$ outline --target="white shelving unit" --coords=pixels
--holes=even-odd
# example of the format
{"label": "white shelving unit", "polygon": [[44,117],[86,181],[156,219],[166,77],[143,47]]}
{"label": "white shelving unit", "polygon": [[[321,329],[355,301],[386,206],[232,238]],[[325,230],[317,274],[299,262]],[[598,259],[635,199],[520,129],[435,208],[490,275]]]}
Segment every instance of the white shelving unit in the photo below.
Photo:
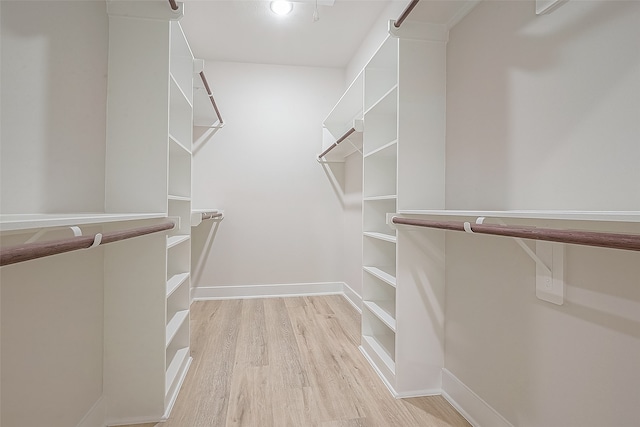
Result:
{"label": "white shelving unit", "polygon": [[194,57],[178,21],[182,11],[174,12],[163,4],[124,4],[120,2],[108,2],[109,24],[109,93],[108,97],[106,207],[114,210],[126,206],[141,211],[157,210],[176,222],[176,227],[157,239],[155,247],[143,249],[132,243],[125,251],[105,248],[106,265],[120,266],[109,273],[105,286],[105,299],[110,302],[105,309],[105,394],[109,402],[107,421],[113,424],[130,424],[167,419],[191,361],[189,341],[191,198],[191,155],[193,120]]}
{"label": "white shelving unit", "polygon": [[[443,349],[436,344],[443,329],[419,290],[426,285],[420,282],[426,277],[439,281],[439,275],[424,271],[405,249],[411,240],[410,231],[398,231],[387,224],[387,214],[397,212],[404,207],[436,209],[444,206],[444,170],[440,163],[444,154],[444,120],[444,92],[445,42],[440,39],[417,38],[415,31],[410,38],[388,36],[364,69],[363,198],[363,276],[362,351],[395,397],[430,394],[440,388],[440,375],[431,367],[442,362]],[[444,251],[443,244],[437,238],[431,242],[434,252]],[[415,276],[402,273],[410,259]],[[441,292],[436,283],[434,294],[438,300]],[[436,331],[436,340],[426,331]]]}
{"label": "white shelving unit", "polygon": [[396,370],[396,350],[395,346],[396,324],[396,289],[395,285],[396,249],[396,232],[386,225],[386,213],[397,211],[397,198],[398,94],[397,64],[398,44],[396,39],[388,38],[365,68],[364,113],[365,128],[363,146],[363,272],[362,350],[381,376],[390,389],[394,389]]}
{"label": "white shelving unit", "polygon": [[363,143],[363,135],[361,125],[363,117],[363,104],[364,74],[360,73],[354,81],[349,86],[343,95],[323,122],[323,137],[322,152],[334,143],[352,128],[357,130],[346,139],[324,156],[323,160],[330,162],[343,162],[346,157],[362,149]]}

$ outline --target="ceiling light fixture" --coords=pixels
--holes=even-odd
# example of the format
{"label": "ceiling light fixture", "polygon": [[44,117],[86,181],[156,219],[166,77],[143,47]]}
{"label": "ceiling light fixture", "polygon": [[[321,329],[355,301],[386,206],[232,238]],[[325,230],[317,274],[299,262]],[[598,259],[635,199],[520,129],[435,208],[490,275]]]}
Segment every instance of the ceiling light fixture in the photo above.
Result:
{"label": "ceiling light fixture", "polygon": [[293,4],[291,2],[282,0],[279,0],[275,1],[271,1],[270,6],[271,11],[276,14],[281,16],[285,16],[291,12],[293,8]]}

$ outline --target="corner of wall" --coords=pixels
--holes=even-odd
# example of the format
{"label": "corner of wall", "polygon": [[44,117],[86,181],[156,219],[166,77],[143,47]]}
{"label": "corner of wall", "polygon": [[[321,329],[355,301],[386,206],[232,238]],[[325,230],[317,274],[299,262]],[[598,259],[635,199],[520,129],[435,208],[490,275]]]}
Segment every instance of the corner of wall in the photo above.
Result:
{"label": "corner of wall", "polygon": [[101,396],[78,424],[77,427],[104,427],[106,424],[106,407],[105,400],[103,396]]}

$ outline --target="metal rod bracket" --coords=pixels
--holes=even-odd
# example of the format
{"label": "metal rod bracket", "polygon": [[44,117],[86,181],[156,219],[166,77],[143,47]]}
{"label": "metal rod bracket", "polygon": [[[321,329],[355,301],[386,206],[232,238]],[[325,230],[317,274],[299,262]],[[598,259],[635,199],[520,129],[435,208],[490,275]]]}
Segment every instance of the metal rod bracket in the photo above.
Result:
{"label": "metal rod bracket", "polygon": [[565,284],[564,275],[564,262],[565,244],[542,241],[536,241],[536,252],[537,258],[542,260],[544,264],[536,262],[536,297],[541,300],[549,302],[558,305],[563,305]]}

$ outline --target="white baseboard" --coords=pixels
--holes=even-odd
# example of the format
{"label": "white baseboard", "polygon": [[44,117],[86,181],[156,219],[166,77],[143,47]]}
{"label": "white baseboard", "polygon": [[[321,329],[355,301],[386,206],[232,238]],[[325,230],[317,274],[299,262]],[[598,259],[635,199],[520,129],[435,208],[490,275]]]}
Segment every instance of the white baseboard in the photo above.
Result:
{"label": "white baseboard", "polygon": [[468,387],[447,369],[443,369],[442,372],[443,397],[475,427],[514,427],[506,419]]}
{"label": "white baseboard", "polygon": [[362,313],[362,297],[358,294],[350,287],[345,283],[343,285],[343,297],[360,313]]}
{"label": "white baseboard", "polygon": [[342,294],[345,284],[341,282],[325,282],[323,283],[278,284],[256,285],[226,286],[215,286],[205,287],[201,286],[192,288],[192,300],[244,299],[249,298],[268,298],[319,295],[327,295]]}
{"label": "white baseboard", "polygon": [[418,390],[403,392],[398,392],[395,397],[399,399],[402,398],[411,398],[418,397],[433,396],[437,396],[442,395],[442,389],[424,389],[422,390]]}
{"label": "white baseboard", "polygon": [[167,421],[167,419],[162,417],[158,418],[141,417],[139,418],[133,418],[124,420],[112,421],[106,423],[107,427],[129,426],[133,426],[141,424],[154,424],[161,423]]}
{"label": "white baseboard", "polygon": [[367,352],[361,344],[358,348],[369,364],[374,370],[388,390],[394,398],[398,398],[398,394],[395,390],[393,386],[388,380],[378,366]]}
{"label": "white baseboard", "polygon": [[193,358],[189,357],[186,364],[174,389],[173,395],[171,397],[169,404],[168,404],[162,421],[167,421],[176,401],[179,393],[186,377],[193,360]]}
{"label": "white baseboard", "polygon": [[91,409],[87,412],[83,418],[76,427],[104,427],[106,423],[106,407],[104,399],[102,395],[94,404]]}

